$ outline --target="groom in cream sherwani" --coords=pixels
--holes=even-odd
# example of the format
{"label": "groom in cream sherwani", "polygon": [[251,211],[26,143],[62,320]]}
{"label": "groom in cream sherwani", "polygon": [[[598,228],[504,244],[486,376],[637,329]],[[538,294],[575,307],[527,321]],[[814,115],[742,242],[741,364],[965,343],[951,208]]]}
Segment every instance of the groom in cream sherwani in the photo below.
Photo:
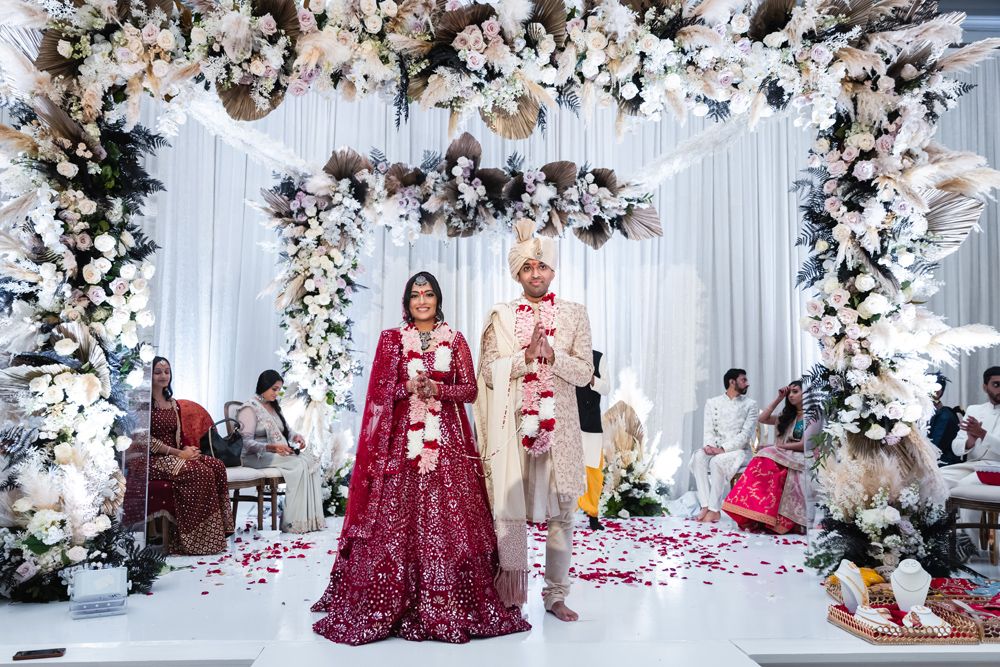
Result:
{"label": "groom in cream sherwani", "polygon": [[[478,372],[479,393],[475,406],[477,435],[495,520],[500,564],[497,588],[504,603],[522,605],[526,601],[528,574],[526,521],[547,523],[544,608],[563,621],[576,621],[579,616],[564,603],[570,588],[569,574],[573,541],[573,514],[578,498],[586,492],[587,485],[576,392],[576,388],[589,384],[594,372],[589,318],[583,305],[547,296],[557,263],[557,244],[552,238],[532,238],[537,223],[522,219],[514,226],[518,238],[508,256],[510,276],[522,286],[523,294],[515,302],[494,305],[484,323]],[[539,454],[528,452],[521,443],[530,426],[522,425],[521,412],[525,377],[532,378],[543,364],[551,370],[555,424],[549,450]],[[531,308],[534,326],[521,327],[519,338],[517,324],[518,306]],[[554,308],[554,333],[546,335],[541,320],[545,308]]]}

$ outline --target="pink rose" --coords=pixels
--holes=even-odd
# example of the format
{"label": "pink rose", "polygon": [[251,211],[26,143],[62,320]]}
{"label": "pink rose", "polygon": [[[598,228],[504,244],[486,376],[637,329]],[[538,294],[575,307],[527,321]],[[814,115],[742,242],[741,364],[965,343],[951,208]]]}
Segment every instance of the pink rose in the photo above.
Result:
{"label": "pink rose", "polygon": [[128,291],[129,287],[129,282],[123,278],[119,277],[112,282],[110,286],[113,293],[117,295],[124,295]]}
{"label": "pink rose", "polygon": [[876,149],[879,154],[887,154],[891,152],[894,144],[895,137],[891,134],[884,134],[876,140]]}
{"label": "pink rose", "polygon": [[815,317],[822,316],[825,311],[825,305],[820,299],[810,299],[806,304],[806,310],[809,315]]}
{"label": "pink rose", "polygon": [[76,245],[78,249],[83,250],[89,250],[93,244],[92,239],[87,233],[82,233],[76,236]]}
{"label": "pink rose", "polygon": [[160,29],[152,23],[147,23],[143,28],[141,33],[144,42],[149,45],[155,44],[159,35]]}
{"label": "pink rose", "polygon": [[106,300],[107,296],[103,288],[95,285],[90,288],[86,293],[89,300],[96,305],[100,305]]}
{"label": "pink rose", "polygon": [[471,26],[466,28],[465,32],[469,35],[469,47],[477,51],[484,51],[485,45],[483,38],[483,34],[476,26]]}
{"label": "pink rose", "polygon": [[25,561],[15,570],[15,580],[20,583],[28,580],[35,576],[38,571],[37,565],[30,561]]}
{"label": "pink rose", "polygon": [[846,148],[843,153],[843,160],[849,163],[853,161],[859,157],[860,151],[857,147],[852,145]]}
{"label": "pink rose", "polygon": [[815,338],[823,338],[824,334],[820,327],[820,322],[816,322],[811,324],[808,330],[811,335]]}
{"label": "pink rose", "polygon": [[841,322],[846,325],[856,324],[858,317],[858,312],[852,308],[839,308],[837,315]]}
{"label": "pink rose", "polygon": [[853,323],[849,324],[845,327],[845,333],[850,339],[854,340],[858,340],[861,336],[861,330],[859,324]]}
{"label": "pink rose", "polygon": [[271,14],[267,13],[261,17],[258,22],[258,27],[264,35],[271,35],[277,32],[277,25],[275,20]]}
{"label": "pink rose", "polygon": [[837,161],[827,165],[827,171],[831,176],[838,177],[846,173],[847,169],[847,165],[841,161]]}
{"label": "pink rose", "polygon": [[489,19],[483,23],[482,27],[484,36],[487,40],[491,40],[494,37],[500,36],[501,26],[499,22],[493,19]]}
{"label": "pink rose", "polygon": [[832,164],[840,159],[841,155],[839,151],[835,149],[828,151],[824,158],[824,159],[827,164]]}
{"label": "pink rose", "polygon": [[291,82],[288,87],[288,92],[291,96],[296,97],[303,96],[309,91],[310,87],[309,83],[302,78],[298,78]]}
{"label": "pink rose", "polygon": [[863,232],[864,230],[863,218],[860,213],[854,211],[846,213],[843,217],[842,222],[846,225],[853,231],[857,233]]}
{"label": "pink rose", "polygon": [[830,197],[824,202],[824,207],[827,212],[832,214],[840,209],[842,203],[840,199],[835,197]]}
{"label": "pink rose", "polygon": [[849,301],[850,294],[847,290],[839,289],[832,292],[828,298],[828,303],[836,309],[840,308]]}
{"label": "pink rose", "polygon": [[485,65],[486,59],[484,55],[478,52],[473,51],[467,56],[466,63],[470,70],[479,70]]}
{"label": "pink rose", "polygon": [[807,163],[810,168],[817,168],[822,165],[822,161],[819,155],[812,154],[807,158]]}
{"label": "pink rose", "polygon": [[862,354],[853,356],[851,360],[851,365],[855,368],[859,370],[867,370],[871,366],[872,360],[870,356]]}
{"label": "pink rose", "polygon": [[729,87],[733,83],[734,77],[734,73],[732,69],[726,68],[718,73],[717,78],[719,84],[725,87]]}
{"label": "pink rose", "polygon": [[824,66],[832,60],[833,55],[829,49],[823,44],[817,44],[813,46],[811,53],[812,59],[819,65]]}
{"label": "pink rose", "polygon": [[460,0],[448,0],[445,7],[445,11],[455,11],[460,10],[462,6]]}
{"label": "pink rose", "polygon": [[300,30],[304,33],[310,33],[317,30],[317,25],[315,15],[306,8],[299,9],[297,14],[300,27]]}
{"label": "pink rose", "polygon": [[584,30],[585,26],[585,22],[580,18],[575,18],[568,22],[566,28],[568,33],[574,30]]}
{"label": "pink rose", "polygon": [[825,316],[820,322],[820,329],[823,334],[827,336],[832,336],[840,332],[841,326],[839,321],[835,318],[831,316]]}
{"label": "pink rose", "polygon": [[911,207],[906,201],[901,198],[897,198],[893,203],[892,208],[893,211],[901,215],[908,215],[911,211]]}
{"label": "pink rose", "polygon": [[861,161],[856,164],[853,173],[854,177],[860,180],[865,181],[870,180],[874,177],[876,172],[874,163],[870,161]]}
{"label": "pink rose", "polygon": [[452,47],[457,51],[465,50],[469,48],[469,36],[464,32],[456,35],[452,43]]}
{"label": "pink rose", "polygon": [[825,182],[823,187],[824,193],[829,195],[835,193],[839,185],[839,180],[833,179]]}

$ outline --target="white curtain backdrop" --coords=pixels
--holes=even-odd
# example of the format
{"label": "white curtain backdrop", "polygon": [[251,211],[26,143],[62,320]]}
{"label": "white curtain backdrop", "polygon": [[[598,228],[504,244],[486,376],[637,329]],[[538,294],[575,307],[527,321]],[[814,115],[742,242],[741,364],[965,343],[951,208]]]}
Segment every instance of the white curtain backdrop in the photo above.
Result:
{"label": "white curtain backdrop", "polygon": [[[616,381],[619,371],[631,366],[654,406],[647,429],[663,433],[662,448],[678,447],[682,465],[675,475],[674,495],[688,489],[687,458],[701,442],[703,402],[723,390],[722,375],[731,366],[747,369],[751,395],[763,408],[779,389],[818,360],[818,350],[797,326],[806,295],[793,287],[804,252],[793,245],[798,231],[797,200],[788,188],[803,166],[812,137],[786,119],[764,124],[725,154],[708,159],[664,184],[654,193],[665,236],[652,242],[630,242],[618,236],[597,252],[572,237],[562,242],[554,289],[560,297],[585,303],[590,315],[595,348],[606,353]],[[273,275],[275,258],[258,244],[273,240],[258,213],[243,203],[274,183],[269,168],[254,163],[190,121],[167,149],[149,161],[149,168],[168,188],[150,203],[143,225],[160,245],[153,296],[158,318],[155,339],[158,351],[173,363],[175,395],[202,403],[219,420],[224,401],[249,399],[260,371],[279,367],[275,352],[283,341],[272,299],[256,297]],[[417,270],[429,270],[441,281],[447,320],[467,337],[476,356],[482,319],[493,302],[512,299],[519,293],[506,268],[507,245],[497,248],[478,238],[446,242],[424,237],[412,248],[394,246],[388,234],[379,231],[373,256],[364,259],[366,289],[353,305],[354,336],[362,361],[370,364],[379,330],[399,325],[404,281]],[[254,127],[289,145],[303,157],[322,165],[334,149],[346,145],[364,153],[379,147],[393,161],[420,162],[423,150],[445,151],[447,113],[414,109],[409,122],[396,131],[391,108],[379,102],[338,103],[309,96],[290,100]],[[598,113],[590,126],[564,111],[550,117],[548,135],[520,142],[501,141],[476,119],[466,127],[484,144],[484,165],[500,167],[515,150],[535,166],[561,159],[614,168],[621,178],[641,172],[642,166],[710,124],[694,118],[683,128],[670,119],[644,125],[619,143],[614,137],[612,113]],[[940,276],[947,285],[930,305],[954,324],[980,322],[1000,326],[1000,308],[993,289],[1000,283],[1000,247],[996,205],[991,202],[982,221],[984,231],[944,261]],[[974,150],[1000,165],[1000,133],[994,116],[1000,105],[1000,69],[989,61],[967,78],[980,86],[944,119],[940,138],[951,148]],[[950,403],[981,402],[981,370],[1000,361],[996,350],[969,357],[947,375],[957,381],[945,399]],[[356,380],[354,398],[360,410],[367,384],[367,375]],[[151,103],[144,111],[144,123],[153,126],[157,110]],[[358,415],[346,413],[343,428],[354,428]]]}

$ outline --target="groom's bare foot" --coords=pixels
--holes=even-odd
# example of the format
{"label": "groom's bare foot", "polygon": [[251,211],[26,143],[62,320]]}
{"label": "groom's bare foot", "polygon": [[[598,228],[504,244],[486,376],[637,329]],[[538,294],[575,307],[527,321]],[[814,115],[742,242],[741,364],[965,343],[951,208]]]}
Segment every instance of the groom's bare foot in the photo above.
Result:
{"label": "groom's bare foot", "polygon": [[700,512],[694,519],[696,521],[700,522],[704,520],[705,516],[708,512],[708,508],[707,507],[703,507]]}
{"label": "groom's bare foot", "polygon": [[721,520],[721,513],[714,511],[707,511],[702,520],[704,522],[715,522]]}
{"label": "groom's bare foot", "polygon": [[552,608],[548,611],[553,614],[559,619],[566,622],[578,621],[579,617],[577,613],[568,608],[565,602],[560,601],[553,604]]}

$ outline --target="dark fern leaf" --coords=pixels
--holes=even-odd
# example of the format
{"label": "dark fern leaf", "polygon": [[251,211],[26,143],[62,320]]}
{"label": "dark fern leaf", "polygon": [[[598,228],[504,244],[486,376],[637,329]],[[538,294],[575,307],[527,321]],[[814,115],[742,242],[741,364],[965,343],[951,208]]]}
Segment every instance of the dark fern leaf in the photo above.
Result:
{"label": "dark fern leaf", "polygon": [[708,98],[704,98],[704,102],[708,105],[709,110],[707,115],[712,119],[718,122],[724,122],[731,116],[730,106],[728,101],[722,102]]}
{"label": "dark fern leaf", "polygon": [[440,166],[444,159],[443,155],[441,153],[428,150],[425,149],[420,167],[425,173],[435,171]]}
{"label": "dark fern leaf", "polygon": [[509,156],[506,162],[505,170],[508,176],[513,177],[522,172],[525,158],[515,151],[514,153]]}

